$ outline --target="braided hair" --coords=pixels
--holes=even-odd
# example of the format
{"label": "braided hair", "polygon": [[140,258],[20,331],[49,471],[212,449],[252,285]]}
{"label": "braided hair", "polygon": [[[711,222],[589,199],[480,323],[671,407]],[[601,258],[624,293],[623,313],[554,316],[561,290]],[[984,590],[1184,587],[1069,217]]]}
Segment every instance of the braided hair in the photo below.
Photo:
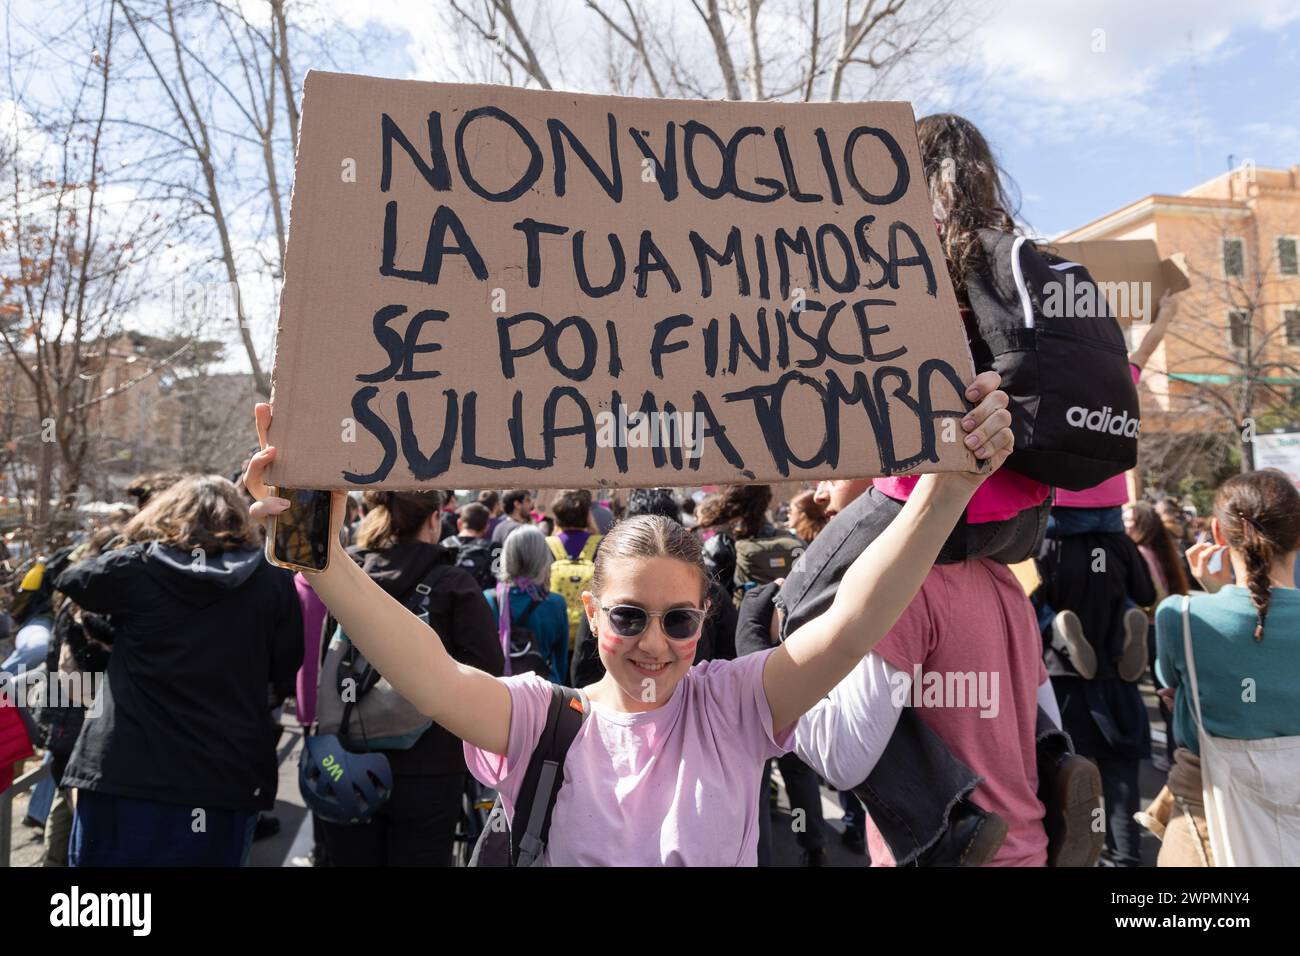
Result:
{"label": "braided hair", "polygon": [[1282,472],[1271,468],[1233,477],[1222,485],[1216,497],[1214,511],[1223,538],[1232,549],[1242,554],[1247,571],[1247,585],[1258,616],[1254,637],[1261,641],[1270,601],[1270,568],[1275,561],[1300,547],[1300,493]]}

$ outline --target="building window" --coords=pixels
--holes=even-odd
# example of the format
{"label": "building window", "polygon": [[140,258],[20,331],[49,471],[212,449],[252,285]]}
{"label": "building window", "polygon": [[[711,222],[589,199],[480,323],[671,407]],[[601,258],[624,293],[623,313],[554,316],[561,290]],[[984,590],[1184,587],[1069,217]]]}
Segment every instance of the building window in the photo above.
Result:
{"label": "building window", "polygon": [[1287,344],[1293,346],[1300,346],[1300,308],[1288,308],[1283,310],[1283,317]]}
{"label": "building window", "polygon": [[1277,253],[1280,275],[1297,275],[1300,271],[1300,263],[1298,263],[1297,246],[1297,237],[1277,237]]}
{"label": "building window", "polygon": [[1246,348],[1249,340],[1250,320],[1250,312],[1242,310],[1233,310],[1228,313],[1229,321],[1229,334],[1232,347],[1242,349]]}
{"label": "building window", "polygon": [[1225,277],[1240,277],[1244,275],[1244,240],[1237,238],[1223,240],[1222,250],[1224,273]]}

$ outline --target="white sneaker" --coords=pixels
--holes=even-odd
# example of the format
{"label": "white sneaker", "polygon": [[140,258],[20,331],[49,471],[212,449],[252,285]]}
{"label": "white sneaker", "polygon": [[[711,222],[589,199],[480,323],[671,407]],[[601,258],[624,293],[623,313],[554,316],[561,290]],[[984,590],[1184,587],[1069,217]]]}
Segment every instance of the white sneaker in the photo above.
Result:
{"label": "white sneaker", "polygon": [[1123,622],[1125,631],[1122,656],[1117,663],[1117,672],[1121,679],[1130,682],[1135,682],[1141,679],[1147,668],[1148,662],[1148,645],[1147,640],[1149,621],[1147,614],[1139,608],[1133,607],[1125,612]]}
{"label": "white sneaker", "polygon": [[1083,679],[1092,680],[1097,674],[1097,660],[1095,651],[1085,638],[1081,622],[1075,612],[1067,610],[1056,613],[1051,623],[1051,647],[1063,655]]}

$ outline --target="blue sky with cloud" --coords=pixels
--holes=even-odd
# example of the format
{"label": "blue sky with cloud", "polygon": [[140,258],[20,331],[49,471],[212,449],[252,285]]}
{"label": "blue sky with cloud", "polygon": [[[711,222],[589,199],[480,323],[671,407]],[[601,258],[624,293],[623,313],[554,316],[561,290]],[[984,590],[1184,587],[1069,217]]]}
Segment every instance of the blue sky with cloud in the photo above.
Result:
{"label": "blue sky with cloud", "polygon": [[[965,113],[984,130],[1021,193],[1021,219],[1039,235],[1050,236],[1083,224],[1153,192],[1179,193],[1228,169],[1229,156],[1279,168],[1300,163],[1300,0],[958,0],[958,5],[977,26],[958,50],[938,50],[911,64],[908,76],[895,80],[890,97],[913,99],[918,114],[947,109]],[[506,82],[508,77],[480,42],[466,53],[450,27],[447,0],[388,0],[360,5],[353,0],[315,0],[296,9],[315,50],[299,47],[294,69],[319,68],[450,82]],[[516,0],[523,21],[534,35],[558,88],[603,92],[609,90],[600,24],[580,0]],[[642,0],[660,31],[674,30],[678,52],[706,84],[718,81],[711,51],[688,0]],[[804,54],[799,26],[811,0],[766,0],[763,26],[772,74],[797,70]],[[77,5],[50,7],[41,0],[16,0],[0,31],[21,27],[22,44],[37,43],[44,31],[57,32],[80,11]],[[40,100],[52,100],[67,71],[28,72],[21,79],[35,106],[29,148],[39,141]],[[255,314],[274,315],[275,286],[249,283],[243,291]],[[177,270],[190,269],[189,261],[210,257],[209,249],[185,247],[177,252]],[[246,246],[256,245],[256,225],[236,218],[232,226]],[[268,360],[274,322],[267,318],[254,333]],[[256,17],[266,15],[262,0],[234,0]],[[738,32],[730,40],[738,65],[743,63],[745,43]],[[910,0],[916,8],[945,0]],[[144,105],[147,112],[162,109],[162,100]],[[10,106],[0,101],[0,120]]]}
{"label": "blue sky with cloud", "polygon": [[[1010,0],[995,5],[997,12],[976,38],[982,61],[957,84],[948,104],[969,116],[987,133],[1022,193],[1022,218],[1045,236],[1076,227],[1151,193],[1179,193],[1228,169],[1229,158],[1252,159],[1260,166],[1286,167],[1300,162],[1300,4],[1262,1],[1241,3],[1165,2],[1032,3]],[[1094,52],[1095,30],[1104,30],[1104,52]]]}
{"label": "blue sky with cloud", "polygon": [[[941,109],[960,111],[981,125],[1020,191],[1022,219],[1040,234],[1051,235],[1082,224],[1152,192],[1178,193],[1227,169],[1229,156],[1253,159],[1260,167],[1300,164],[1300,0],[959,0],[957,6],[978,24],[959,52],[940,51],[911,68],[917,82],[896,83],[892,96],[914,99],[918,115]],[[451,34],[445,0],[393,0],[361,5],[351,0],[319,0],[308,9],[322,39],[338,28],[364,35],[362,59],[328,63],[297,61],[298,70],[315,67],[430,80],[504,82],[506,77],[482,48],[466,61]],[[594,51],[603,45],[600,24],[580,0],[516,0],[524,25],[533,31],[558,87],[605,92],[604,65]],[[685,29],[686,57],[707,66],[711,61],[697,18],[685,0],[646,0],[645,7],[659,23]],[[763,14],[777,50],[783,36],[791,36],[791,64],[802,54],[795,28],[810,0],[769,0]],[[42,21],[40,0],[18,0],[17,11],[33,25]],[[744,62],[743,38],[736,34],[731,43],[739,67]],[[242,4],[256,17],[261,5]],[[911,0],[916,7],[941,0]],[[782,65],[769,54],[769,69]]]}
{"label": "blue sky with cloud", "polygon": [[[956,109],[976,121],[989,137],[1022,194],[1022,219],[1040,234],[1051,235],[1082,224],[1152,192],[1178,193],[1226,170],[1229,156],[1252,159],[1260,166],[1288,166],[1300,160],[1300,1],[1288,0],[970,0],[978,25],[957,57],[943,50],[916,66],[918,96],[904,83],[893,95],[915,99],[918,115],[940,109]],[[365,19],[403,46],[384,72],[440,80],[456,80],[452,57],[433,29],[423,0],[400,0],[394,5],[355,13],[340,4],[340,15]],[[545,41],[555,44],[567,87],[600,91],[600,76],[585,84],[582,62],[601,39],[577,0],[544,0],[544,5],[521,3]],[[791,4],[765,7],[765,16],[793,18]],[[681,0],[657,0],[649,7],[662,13]],[[696,15],[685,7],[672,20],[689,24]],[[738,62],[744,58],[739,35],[732,42]]]}

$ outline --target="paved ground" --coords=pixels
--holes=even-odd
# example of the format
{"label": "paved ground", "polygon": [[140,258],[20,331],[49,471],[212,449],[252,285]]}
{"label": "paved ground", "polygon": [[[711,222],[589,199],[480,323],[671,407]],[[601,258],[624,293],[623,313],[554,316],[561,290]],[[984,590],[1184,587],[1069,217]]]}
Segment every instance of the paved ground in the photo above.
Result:
{"label": "paved ground", "polygon": [[[302,737],[291,711],[282,719],[286,727],[279,742],[280,770],[278,798],[273,813],[280,823],[280,833],[255,843],[250,856],[250,865],[264,867],[301,865],[311,846],[310,819],[304,808],[297,784],[297,766]],[[787,795],[781,786],[777,805],[772,812],[774,865],[801,866],[802,851],[796,841]],[[40,831],[23,825],[29,795],[22,795],[14,801],[14,822],[10,866],[38,866],[44,853]],[[823,786],[821,802],[827,829],[828,866],[865,866],[865,858],[851,853],[841,845],[842,813],[835,791]],[[1163,784],[1165,774],[1155,769],[1151,761],[1144,761],[1140,778],[1143,806],[1153,798]],[[1143,684],[1143,690],[1150,712],[1156,751],[1162,752],[1164,729],[1155,707],[1155,697],[1149,684]],[[1143,830],[1143,865],[1154,865],[1159,846],[1155,838]]]}
{"label": "paved ground", "polygon": [[[39,866],[44,853],[41,830],[23,824],[30,793],[17,796],[13,804],[13,824],[9,865],[14,867]],[[15,773],[15,778],[38,766],[38,760],[29,760],[26,765]]]}

